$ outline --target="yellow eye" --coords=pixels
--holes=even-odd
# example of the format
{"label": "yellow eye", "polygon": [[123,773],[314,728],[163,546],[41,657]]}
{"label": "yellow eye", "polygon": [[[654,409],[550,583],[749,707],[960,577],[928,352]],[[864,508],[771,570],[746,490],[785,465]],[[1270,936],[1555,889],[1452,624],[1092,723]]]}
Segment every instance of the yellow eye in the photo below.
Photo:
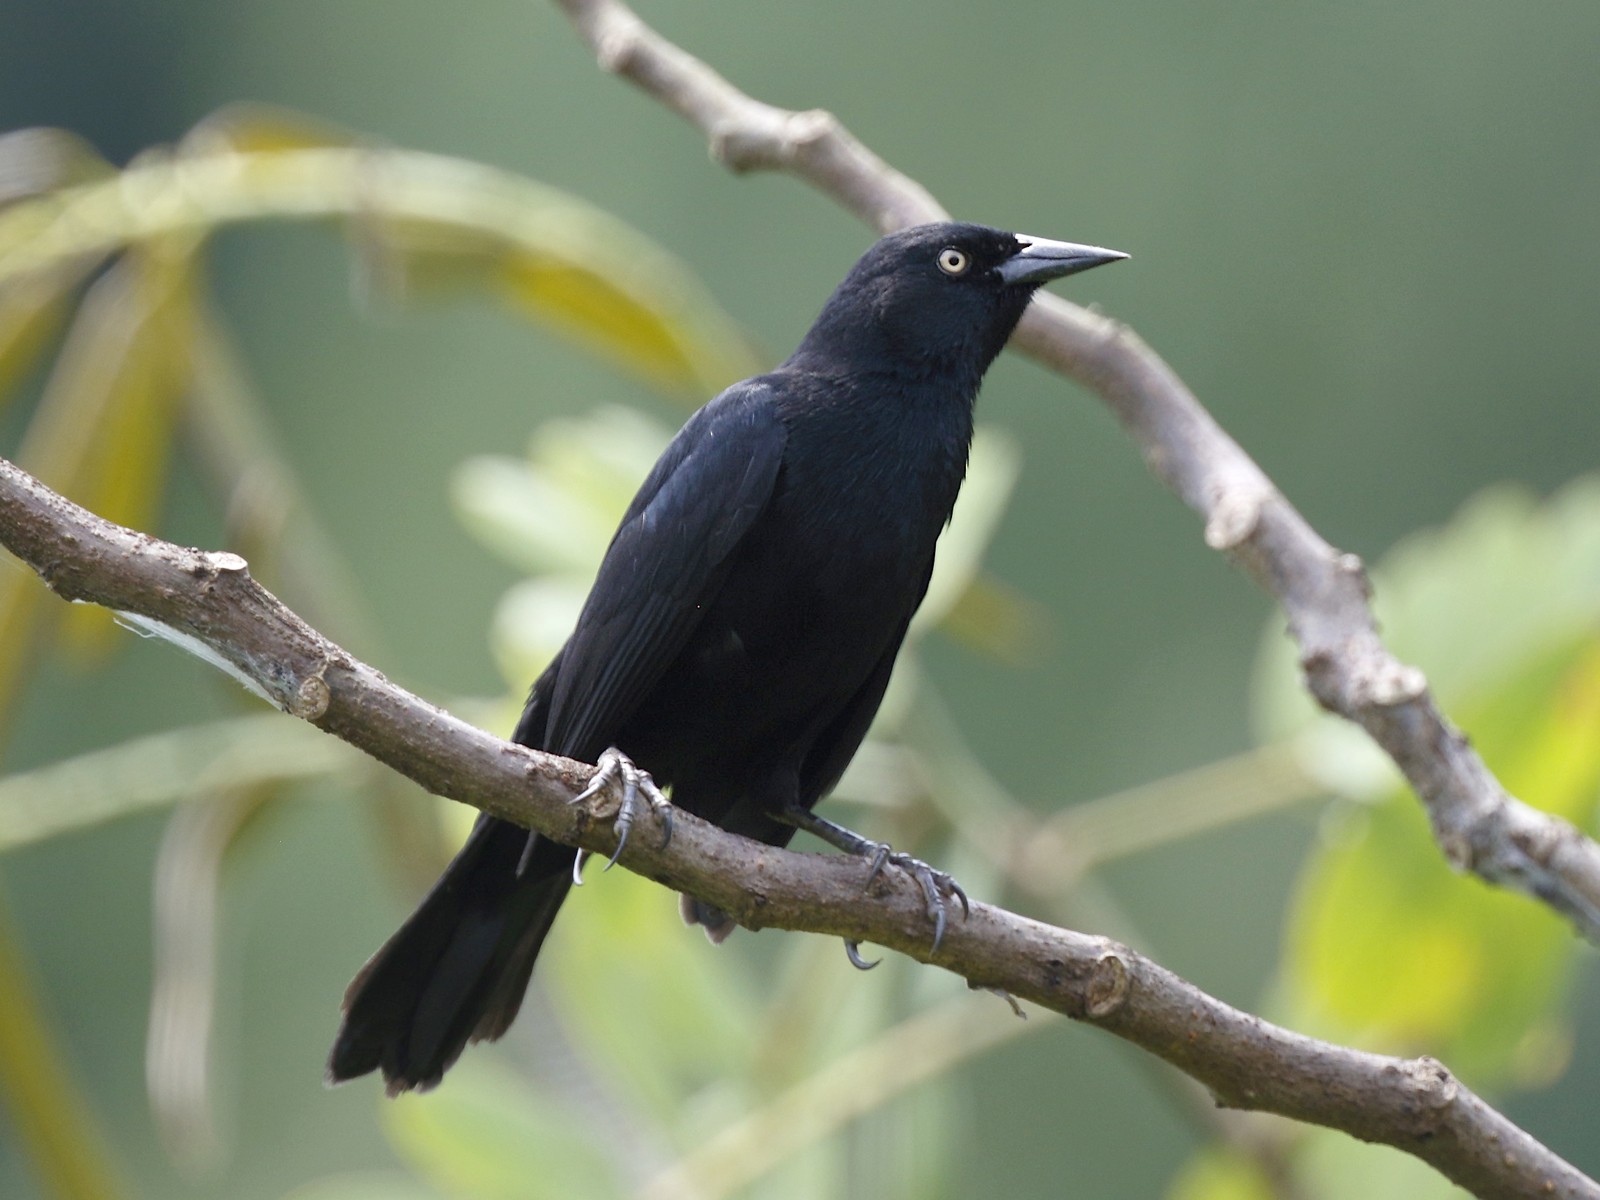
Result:
{"label": "yellow eye", "polygon": [[937,260],[939,268],[949,276],[960,276],[966,272],[970,264],[970,257],[964,252],[951,246],[940,251]]}

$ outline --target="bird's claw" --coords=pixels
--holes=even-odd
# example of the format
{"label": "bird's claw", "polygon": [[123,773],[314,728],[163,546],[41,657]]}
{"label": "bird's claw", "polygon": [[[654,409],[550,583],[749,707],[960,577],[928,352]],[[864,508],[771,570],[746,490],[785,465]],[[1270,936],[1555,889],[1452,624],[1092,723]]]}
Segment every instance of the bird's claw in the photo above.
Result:
{"label": "bird's claw", "polygon": [[845,950],[850,963],[859,970],[866,971],[874,968],[881,963],[882,959],[867,961],[861,955],[859,949],[860,942],[852,939],[844,939]]}
{"label": "bird's claw", "polygon": [[650,774],[640,769],[630,758],[615,747],[609,747],[599,758],[596,770],[585,789],[573,798],[572,804],[579,804],[593,797],[609,784],[620,780],[621,796],[614,827],[617,837],[617,845],[605,868],[609,870],[618,861],[640,809],[641,799],[662,821],[663,833],[660,849],[664,849],[670,844],[673,830],[671,804],[654,782]]}
{"label": "bird's claw", "polygon": [[[906,854],[895,851],[886,843],[871,843],[870,860],[871,865],[865,887],[870,889],[886,865],[893,865],[911,874],[921,887],[926,901],[927,912],[934,925],[932,951],[937,953],[948,925],[948,910],[946,896],[959,900],[963,911],[963,919],[970,917],[970,902],[964,890],[952,876]],[[853,963],[857,956],[851,955]]]}

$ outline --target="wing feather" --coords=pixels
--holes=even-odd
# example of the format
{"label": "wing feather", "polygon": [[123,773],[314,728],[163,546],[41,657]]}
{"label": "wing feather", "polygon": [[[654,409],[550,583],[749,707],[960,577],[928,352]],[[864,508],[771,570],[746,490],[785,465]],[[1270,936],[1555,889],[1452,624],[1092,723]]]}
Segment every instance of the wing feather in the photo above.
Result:
{"label": "wing feather", "polygon": [[609,547],[571,639],[564,649],[550,707],[545,743],[549,750],[592,761],[607,745],[682,650],[720,586],[738,545],[760,518],[772,496],[783,456],[785,433],[766,380],[756,379],[734,386],[699,411],[676,436],[637,494]]}

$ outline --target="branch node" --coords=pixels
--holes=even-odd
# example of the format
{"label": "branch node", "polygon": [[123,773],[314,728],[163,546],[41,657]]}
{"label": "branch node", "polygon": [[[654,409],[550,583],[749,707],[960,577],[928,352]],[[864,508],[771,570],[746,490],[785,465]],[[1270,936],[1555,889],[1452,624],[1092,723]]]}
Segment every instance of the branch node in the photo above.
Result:
{"label": "branch node", "polygon": [[1129,974],[1122,956],[1107,950],[1099,956],[1092,969],[1085,991],[1085,1014],[1088,1018],[1098,1020],[1109,1016],[1122,1007],[1129,995]]}
{"label": "branch node", "polygon": [[1424,1102],[1430,1109],[1441,1110],[1455,1102],[1460,1087],[1452,1072],[1439,1061],[1429,1056],[1423,1056],[1410,1063],[1410,1072],[1420,1091]]}
{"label": "branch node", "polygon": [[206,572],[214,576],[231,573],[248,573],[248,561],[234,552],[220,551],[204,553],[196,569],[196,573]]}
{"label": "branch node", "polygon": [[746,168],[741,153],[736,148],[743,132],[739,122],[729,119],[714,122],[708,130],[708,152],[714,162],[736,173]]}
{"label": "branch node", "polygon": [[1360,588],[1364,598],[1370,601],[1372,597],[1371,581],[1366,572],[1365,565],[1360,556],[1353,553],[1346,552],[1337,554],[1334,560],[1334,568],[1338,573],[1353,578]]}
{"label": "branch node", "polygon": [[1444,829],[1435,827],[1435,840],[1448,866],[1459,873],[1473,870],[1476,863],[1477,855],[1469,832],[1464,830]]}
{"label": "branch node", "polygon": [[1389,659],[1372,670],[1357,677],[1353,689],[1353,697],[1357,707],[1371,706],[1388,709],[1416,701],[1422,697],[1427,687],[1426,677],[1420,669]]}
{"label": "branch node", "polygon": [[802,151],[836,135],[840,127],[838,120],[831,112],[823,109],[812,109],[791,113],[784,123],[784,139],[781,153],[786,161],[793,159]]}
{"label": "branch node", "polygon": [[637,19],[626,20],[617,12],[596,39],[594,48],[598,64],[609,73],[621,75],[626,74],[633,64],[638,52],[640,40],[640,24]]}
{"label": "branch node", "polygon": [[1419,1142],[1431,1139],[1438,1134],[1442,1117],[1458,1098],[1461,1088],[1453,1074],[1439,1061],[1431,1057],[1423,1056],[1397,1065],[1395,1069],[1412,1100],[1406,1106],[1410,1136]]}
{"label": "branch node", "polygon": [[1261,520],[1264,496],[1253,489],[1233,489],[1223,493],[1212,511],[1204,532],[1205,543],[1213,550],[1224,551],[1235,549],[1254,534]]}
{"label": "branch node", "polygon": [[331,692],[320,668],[317,673],[307,677],[301,682],[288,706],[290,714],[301,719],[314,723],[327,713],[331,700]]}

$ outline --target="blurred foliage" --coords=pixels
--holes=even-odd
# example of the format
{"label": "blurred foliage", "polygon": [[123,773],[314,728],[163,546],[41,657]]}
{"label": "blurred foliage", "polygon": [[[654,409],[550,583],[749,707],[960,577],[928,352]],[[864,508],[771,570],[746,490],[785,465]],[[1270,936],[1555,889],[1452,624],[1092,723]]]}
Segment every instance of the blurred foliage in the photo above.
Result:
{"label": "blurred foliage", "polygon": [[17,943],[16,933],[0,896],[0,1102],[12,1117],[43,1186],[60,1200],[113,1200],[126,1194],[91,1110],[62,1069],[62,1054]]}
{"label": "blurred foliage", "polygon": [[[1283,959],[1269,1014],[1296,1029],[1380,1052],[1438,1057],[1490,1100],[1514,1088],[1547,1086],[1566,1070],[1572,1053],[1570,982],[1583,948],[1564,923],[1539,903],[1449,871],[1430,833],[1426,814],[1390,766],[1345,726],[1315,712],[1298,684],[1289,642],[1274,629],[1264,641],[1258,677],[1258,726],[1270,735],[1297,743],[1307,770],[1345,797],[1326,814],[1320,840],[1305,863],[1285,925]],[[1600,791],[1600,504],[1600,479],[1584,477],[1542,503],[1521,489],[1497,486],[1478,495],[1446,526],[1402,541],[1373,571],[1376,609],[1390,647],[1404,661],[1427,663],[1434,690],[1511,794],[1593,832]],[[1454,1194],[1435,1174],[1400,1155],[1374,1155],[1346,1139],[1313,1130],[1302,1134],[1291,1162],[1299,1196],[1410,1197]],[[1236,1196],[1225,1172],[1208,1168],[1190,1173],[1172,1195],[1187,1200]]]}
{"label": "blurred foliage", "polygon": [[[0,142],[8,205],[0,214],[0,381],[16,387],[66,328],[18,457],[50,483],[118,522],[154,528],[177,433],[190,430],[232,526],[277,573],[322,574],[316,525],[283,521],[299,485],[271,448],[199,269],[207,236],[223,223],[253,218],[337,215],[346,219],[363,281],[404,297],[445,288],[498,298],[563,331],[671,393],[701,392],[756,368],[737,333],[681,267],[633,233],[569,198],[470,164],[357,146],[355,138],[287,114],[235,111],[208,121],[174,150],[146,155],[118,175],[67,133],[31,130]],[[676,916],[653,886],[621,874],[585,892],[547,952],[549,988],[570,1042],[603,1092],[621,1096],[660,1152],[656,1193],[706,1195],[765,1178],[763,1194],[809,1195],[839,1170],[881,1177],[880,1195],[930,1195],[949,1109],[918,1068],[863,1091],[840,1057],[897,1031],[892,996],[908,987],[904,963],[879,974],[887,989],[840,988],[841,976],[815,970],[819,944],[799,941],[779,972],[748,975],[727,955],[683,955]],[[151,1099],[171,1152],[197,1170],[221,1152],[206,1114],[216,926],[226,856],[259,801],[312,780],[338,778],[350,789],[372,790],[374,773],[359,754],[305,726],[257,715],[231,717],[134,740],[0,781],[0,851],[153,808],[180,805],[163,863],[150,1065]],[[480,459],[462,465],[455,490],[462,519],[488,546],[531,575],[501,605],[491,638],[508,683],[507,711],[563,638],[612,527],[671,430],[629,409],[607,408],[540,427],[527,458]],[[447,1196],[518,1195],[534,1168],[562,1195],[624,1194],[640,1180],[619,1175],[593,1125],[491,1066],[467,1063],[441,1095],[386,1107],[385,1127],[403,1159]],[[1017,449],[1000,433],[979,431],[970,476],[913,641],[946,617],[977,645],[1016,652],[1032,633],[1025,603],[978,571],[1017,474]],[[110,1195],[112,1173],[86,1155],[92,1140],[61,1061],[30,1070],[20,1056],[0,1071],[45,1126],[27,1141],[48,1180],[49,1145],[80,1145],[86,1185],[51,1184],[61,1195]],[[804,1087],[832,1088],[835,1110],[872,1129],[871,1151],[795,1158],[795,1150],[839,1136],[839,1121],[784,1123],[808,1135],[748,1140],[673,1170],[676,1159]],[[42,588],[12,572],[0,625],[49,654]],[[18,1002],[0,1009],[0,1026],[50,1054],[39,1007]],[[346,1175],[297,1192],[297,1196],[383,1193],[386,1181]],[[68,652],[105,654],[110,615],[83,609],[96,632],[67,634]],[[14,697],[33,661],[16,656],[1,699]],[[59,1104],[32,1092],[46,1076],[69,1090]],[[905,710],[912,685],[899,681],[886,713]],[[913,1098],[896,1097],[913,1080],[925,1084]]]}
{"label": "blurred foliage", "polygon": [[[34,129],[0,139],[0,406],[46,374],[18,456],[24,466],[95,510],[140,528],[157,528],[175,453],[196,454],[230,529],[273,574],[301,581],[309,608],[363,620],[292,470],[278,459],[201,270],[212,234],[246,220],[335,219],[345,228],[363,288],[401,298],[483,296],[559,331],[661,393],[696,398],[756,368],[746,337],[683,265],[618,221],[567,195],[477,164],[383,147],[291,113],[233,109],[118,173],[69,133]],[[840,969],[837,946],[812,938],[771,939],[750,956],[719,952],[686,935],[659,888],[617,871],[578,892],[550,940],[524,1024],[538,1023],[538,1061],[476,1050],[436,1094],[382,1104],[378,1120],[407,1173],[341,1173],[297,1187],[289,1200],[486,1200],[540,1193],[576,1197],[935,1197],[952,1194],[964,1102],[951,1074],[959,1064],[1060,1022],[1015,1020],[994,996],[950,995],[949,980],[895,959],[867,978]],[[1017,662],[1038,647],[1043,625],[1030,602],[980,570],[1020,471],[1018,444],[984,427],[933,584],[877,726],[840,789],[904,849],[933,848],[977,893],[1024,892],[1058,920],[1092,902],[1111,922],[1125,919],[1088,878],[1100,865],[1329,792],[1337,797],[1301,873],[1268,1003],[1275,1018],[1324,1036],[1397,1053],[1435,1053],[1490,1095],[1544,1084],[1565,1069],[1575,942],[1543,908],[1448,872],[1420,811],[1367,742],[1309,709],[1281,636],[1264,645],[1257,692],[1263,752],[1093,802],[1053,822],[1035,817],[966,749],[917,663],[935,624],[978,653]],[[1419,663],[1514,793],[1591,828],[1600,767],[1593,731],[1600,713],[1600,483],[1581,481],[1547,503],[1505,488],[1484,493],[1444,528],[1403,543],[1375,569],[1380,616],[1396,653]],[[222,716],[0,780],[0,853],[148,809],[182,805],[166,853],[188,866],[169,879],[157,936],[188,938],[186,986],[210,993],[226,857],[257,806],[330,780],[380,809],[379,845],[438,862],[450,846],[350,748],[275,715]],[[509,725],[524,688],[563,640],[618,516],[671,430],[635,410],[601,404],[585,415],[540,423],[525,453],[475,458],[459,466],[452,491],[462,525],[523,577],[501,599],[488,634],[507,693],[472,705],[497,729]],[[0,1078],[39,1175],[54,1196],[111,1197],[122,1185],[52,1039],[6,926],[0,923],[0,1044],[31,1048],[0,1056]],[[1448,1194],[1436,1177],[1411,1159],[1312,1129],[1269,1142],[1201,1122],[1216,1137],[1172,1179],[1174,1200]],[[44,655],[103,655],[122,641],[102,613],[59,621],[36,581],[17,570],[0,575],[0,700],[0,731]],[[151,1037],[203,1048],[171,1084],[152,1063],[152,1104],[178,1156],[201,1154],[173,1129],[208,1102],[209,1009],[156,1004]],[[452,805],[444,827],[471,816]]]}
{"label": "blurred foliage", "polygon": [[[192,432],[226,514],[270,583],[276,571],[322,582],[311,599],[348,611],[351,596],[329,592],[326,549],[312,522],[284,522],[284,507],[300,488],[260,432],[266,427],[230,353],[226,330],[203,292],[202,252],[220,226],[250,218],[343,218],[363,281],[403,299],[465,288],[535,317],[673,394],[699,394],[753,368],[739,332],[680,264],[629,228],[567,195],[472,163],[360,146],[354,137],[286,112],[235,109],[208,120],[175,149],[147,154],[117,173],[73,134],[27,129],[0,138],[0,403],[6,403],[56,351],[16,456],[23,467],[101,515],[136,528],[156,528],[177,433]],[[247,820],[183,821],[189,812],[221,814],[243,793],[265,800],[294,783],[334,777],[371,789],[373,774],[356,752],[306,727],[252,715],[192,726],[110,748],[0,781],[0,849],[23,845],[152,807],[185,804],[173,829],[211,831],[178,839],[157,919],[158,942],[171,952],[157,967],[150,1064],[151,1101],[175,1154],[197,1169],[216,1150],[205,1114],[211,1017],[215,934],[223,861]],[[14,961],[0,1013],[0,1043],[28,1049],[0,1056],[0,1085],[41,1178],[56,1196],[114,1195],[114,1172],[96,1153],[97,1140],[10,941],[9,926],[0,925],[0,953]],[[45,655],[101,656],[116,645],[110,613],[88,607],[73,609],[58,634],[57,607],[24,571],[0,573],[0,640],[18,651],[0,657],[0,732],[29,673]]]}
{"label": "blurred foliage", "polygon": [[[1538,903],[1442,870],[1423,810],[1389,771],[1316,770],[1312,772],[1347,781],[1348,806],[1331,814],[1321,846],[1304,870],[1287,931],[1283,1000],[1287,1017],[1310,1031],[1399,1053],[1427,1052],[1441,1057],[1477,1088],[1543,1083],[1563,1068],[1569,1038],[1563,1018],[1568,981],[1578,948],[1567,929]],[[1448,527],[1404,541],[1374,572],[1377,610],[1390,645],[1403,660],[1428,663],[1435,692],[1512,795],[1592,830],[1600,775],[1600,529],[1600,480],[1586,477],[1541,504],[1520,489],[1496,488],[1476,497]],[[1284,687],[1284,650],[1274,643],[1263,656],[1277,686],[1263,685],[1262,707],[1304,714],[1306,701]],[[1307,734],[1311,760],[1330,753],[1336,739]],[[1264,711],[1265,727],[1293,720]]]}

